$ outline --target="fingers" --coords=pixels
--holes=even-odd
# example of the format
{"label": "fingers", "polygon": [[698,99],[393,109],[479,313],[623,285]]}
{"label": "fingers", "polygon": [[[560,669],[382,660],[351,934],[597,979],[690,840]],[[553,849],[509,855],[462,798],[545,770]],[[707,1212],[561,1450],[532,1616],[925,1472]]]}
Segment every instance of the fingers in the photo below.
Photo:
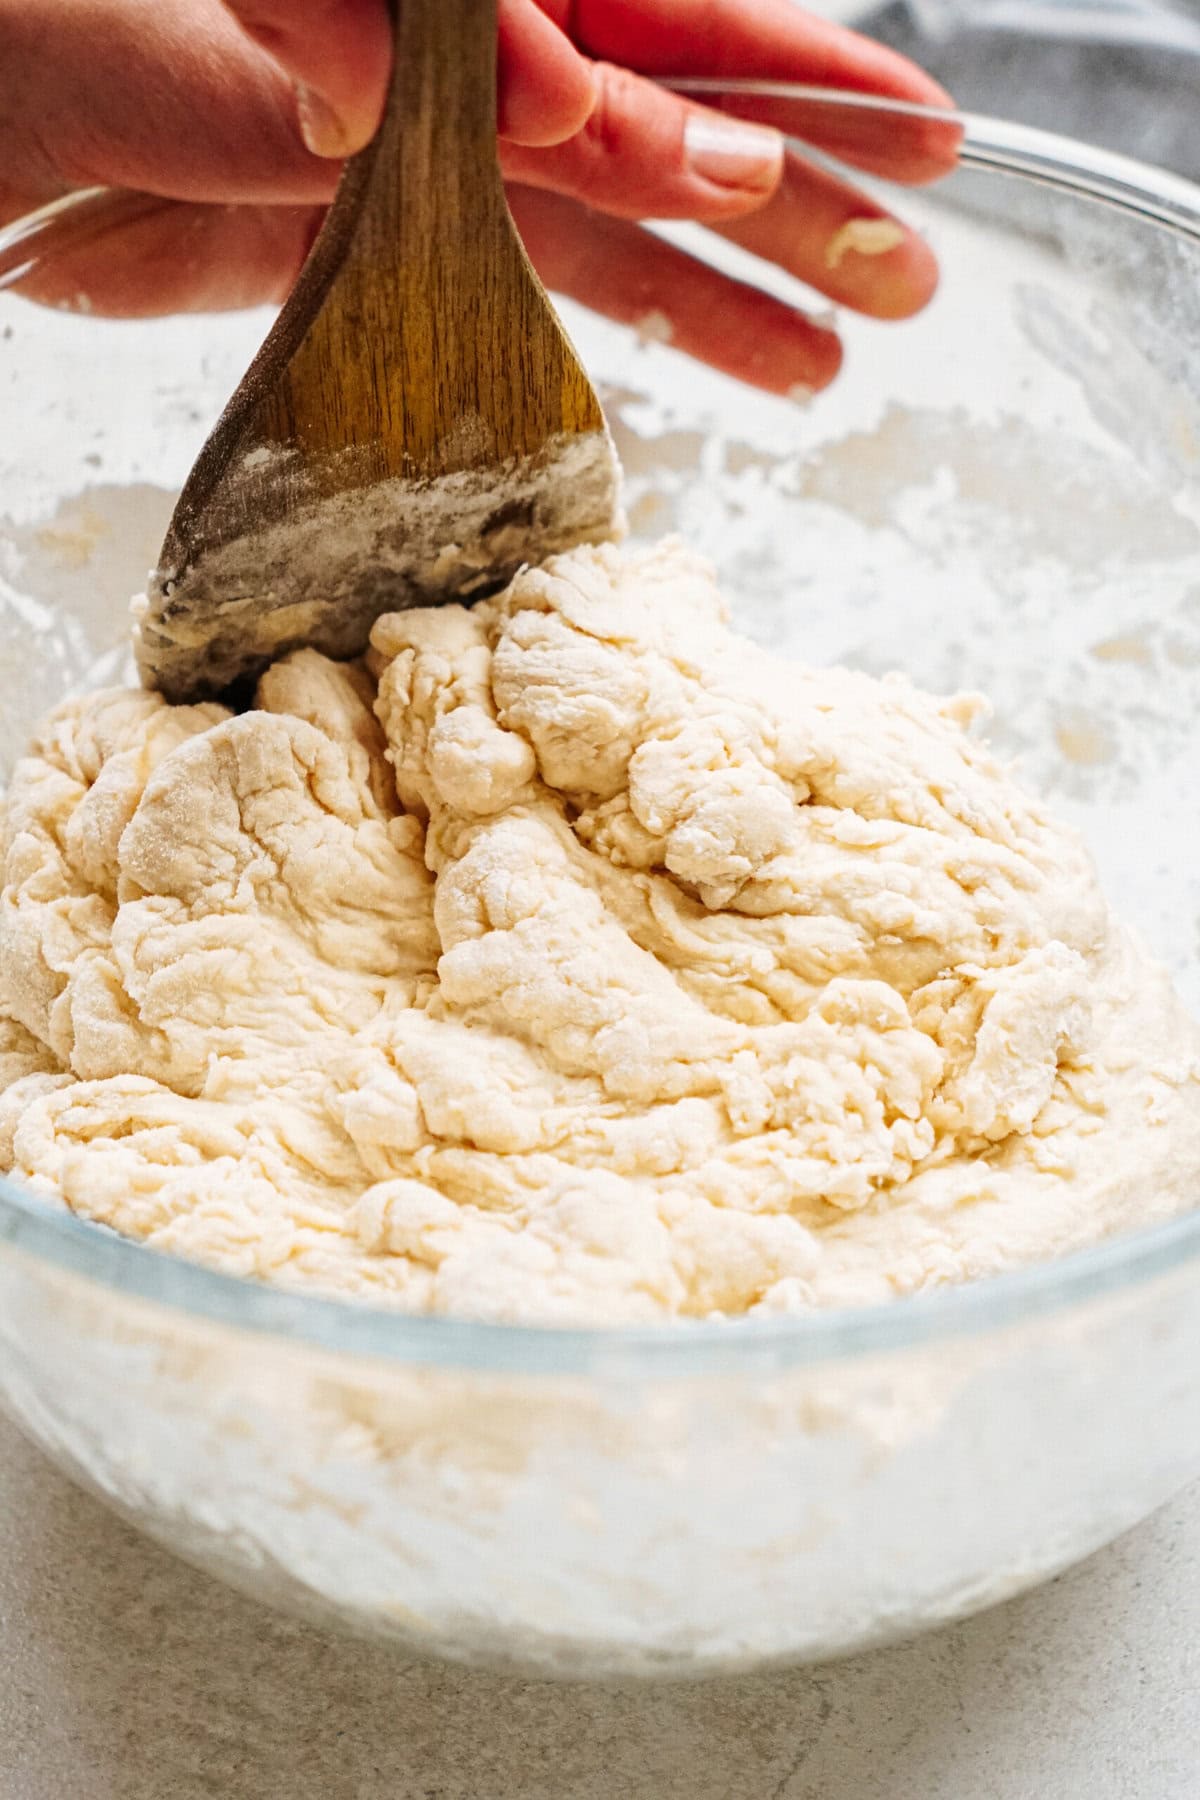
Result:
{"label": "fingers", "polygon": [[73,187],[101,184],[136,188],[180,198],[230,203],[252,202],[305,203],[328,198],[335,177],[329,166],[308,154],[297,131],[293,90],[277,66],[247,38],[218,0],[162,0],[132,6],[128,0],[0,0],[0,111],[4,148],[1,176],[7,197],[22,197],[31,204]]}
{"label": "fingers", "polygon": [[[382,116],[392,59],[392,28],[385,0],[225,0],[230,9],[257,44],[266,49],[297,86],[300,124],[306,144],[317,155],[338,159],[359,150],[373,137]],[[534,0],[500,0],[498,109],[500,133],[528,146],[556,143],[578,131],[593,103],[593,83],[588,63]]]}
{"label": "fingers", "polygon": [[804,399],[833,380],[840,368],[842,352],[837,337],[795,309],[753,287],[731,279],[636,226],[592,212],[556,193],[513,185],[509,191],[510,206],[533,261],[548,286],[740,380],[773,393]]}
{"label": "fingers", "polygon": [[[558,194],[515,186],[509,190],[514,215],[540,274],[555,289],[739,379],[777,394],[809,393],[828,385],[841,365],[841,348],[835,335],[783,302],[728,277],[630,224],[595,214]],[[126,193],[109,195],[72,210],[69,231],[42,265],[18,284],[18,291],[47,304],[128,318],[177,311],[211,311],[281,300],[288,294],[320,223],[322,208],[198,206]],[[845,226],[865,217],[859,212],[841,223],[842,241],[814,236],[809,252],[825,265],[827,283],[852,303],[853,259],[865,252]],[[748,221],[727,231],[746,242]],[[840,216],[833,201],[826,225]],[[878,257],[883,264],[899,254],[893,250]],[[873,223],[889,222],[876,211]]]}
{"label": "fingers", "polygon": [[[211,312],[282,301],[293,284],[324,215],[321,207],[238,207],[188,204],[141,193],[114,191],[74,205],[60,227],[52,222],[41,235],[15,252],[14,267],[34,259],[33,272],[12,284],[23,296],[61,309],[130,318],[191,311]],[[10,271],[0,262],[0,288]]]}
{"label": "fingers", "polygon": [[[0,0],[0,126],[3,132],[0,201],[10,211],[24,210],[71,188],[98,184],[143,190],[182,199],[233,204],[309,204],[329,199],[339,173],[331,155],[370,137],[382,105],[392,49],[385,0],[234,0],[236,11],[216,0]],[[590,67],[531,0],[502,0],[505,41],[500,109],[513,133],[540,142],[575,132],[593,103]],[[348,106],[349,123],[331,128],[322,108]],[[321,156],[306,148],[302,130],[321,146]]]}
{"label": "fingers", "polygon": [[[885,47],[803,11],[790,0],[539,0],[554,19],[569,24],[579,46],[598,58],[614,60],[649,75],[795,82],[858,92],[942,109],[953,104],[943,89],[913,64]],[[927,182],[949,172],[955,163],[961,133],[942,121],[908,120],[899,115],[839,112],[805,102],[706,98],[707,103],[777,127],[857,166],[905,182]]]}
{"label": "fingers", "polygon": [[697,96],[712,108],[771,127],[849,165],[905,185],[920,185],[942,179],[955,168],[963,135],[961,127],[945,119],[789,97],[713,93],[705,91]]}
{"label": "fingers", "polygon": [[918,312],[931,298],[939,281],[936,258],[922,237],[856,189],[789,153],[781,185],[771,200],[757,212],[716,227],[723,236],[778,266],[837,303],[879,319],[902,319]]}
{"label": "fingers", "polygon": [[298,86],[300,123],[308,147],[317,155],[339,159],[363,147],[373,136],[382,114],[392,56],[392,31],[385,0],[226,0],[229,9],[252,39],[268,53]]}
{"label": "fingers", "polygon": [[590,64],[533,0],[501,0],[499,11],[498,129],[502,137],[522,146],[556,145],[573,136],[585,123],[595,104],[595,84]]}
{"label": "fingers", "polygon": [[784,145],[779,133],[685,101],[640,76],[608,63],[596,67],[595,104],[582,128],[566,143],[537,152],[509,145],[501,147],[505,175],[521,183],[555,190],[618,217],[724,219],[765,203],[783,175]]}
{"label": "fingers", "polygon": [[684,76],[689,74],[767,79],[855,89],[931,106],[951,105],[946,91],[909,61],[886,47],[799,9],[791,0],[540,0],[548,14],[562,25],[570,24],[572,36],[582,49],[596,57],[617,59],[647,74]]}
{"label": "fingers", "polygon": [[[835,335],[773,297],[730,279],[633,225],[595,214],[557,194],[514,186],[509,190],[515,218],[542,277],[552,288],[736,378],[775,393],[801,398],[831,382],[841,363],[841,348]],[[53,251],[16,290],[47,305],[114,316],[139,317],[167,312],[210,311],[281,301],[292,286],[321,220],[322,208],[193,206],[142,194],[114,193],[71,209],[69,229],[56,243],[53,225],[36,247]],[[21,246],[15,261],[25,263],[29,247]],[[6,268],[0,263],[0,287],[5,286]]]}
{"label": "fingers", "polygon": [[506,147],[501,155],[507,177],[526,186],[553,190],[613,216],[632,219],[689,217],[706,221],[733,240],[836,301],[878,318],[903,318],[920,310],[937,287],[937,262],[923,240],[867,196],[791,153],[785,157],[780,137],[747,125],[745,142],[723,140],[720,116],[680,101],[640,77],[601,64],[598,106],[582,131],[566,144],[540,153]]}

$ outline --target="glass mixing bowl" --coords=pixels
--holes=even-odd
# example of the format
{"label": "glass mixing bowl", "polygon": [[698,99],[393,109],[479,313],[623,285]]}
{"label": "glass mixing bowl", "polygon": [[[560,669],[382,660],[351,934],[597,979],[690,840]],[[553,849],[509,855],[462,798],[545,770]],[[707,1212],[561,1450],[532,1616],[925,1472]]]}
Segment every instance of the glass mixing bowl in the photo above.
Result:
{"label": "glass mixing bowl", "polygon": [[[0,1183],[0,1392],[10,1413],[55,1461],[162,1542],[262,1599],[425,1651],[546,1672],[685,1674],[830,1655],[969,1612],[1059,1571],[1146,1514],[1200,1468],[1200,1212],[1047,1266],[858,1313],[630,1330],[525,1329],[377,1312],[231,1280],[126,1242]],[[676,529],[714,556],[741,624],[807,660],[906,669],[927,688],[984,687],[996,700],[993,739],[1090,839],[1112,899],[1169,962],[1193,1007],[1200,1003],[1200,859],[1193,816],[1200,743],[1200,189],[1070,143],[986,120],[965,119],[960,169],[944,185],[899,202],[938,248],[944,281],[928,312],[903,326],[845,318],[846,372],[810,410],[752,392],[568,305],[568,324],[607,397],[638,535]],[[119,323],[39,309],[0,295],[0,612],[5,680],[0,765],[65,690],[127,675],[127,601],[154,560],[175,489],[265,329],[264,313]],[[0,234],[0,282],[70,257],[105,203],[84,199]],[[852,134],[863,103],[759,87],[757,107]]]}

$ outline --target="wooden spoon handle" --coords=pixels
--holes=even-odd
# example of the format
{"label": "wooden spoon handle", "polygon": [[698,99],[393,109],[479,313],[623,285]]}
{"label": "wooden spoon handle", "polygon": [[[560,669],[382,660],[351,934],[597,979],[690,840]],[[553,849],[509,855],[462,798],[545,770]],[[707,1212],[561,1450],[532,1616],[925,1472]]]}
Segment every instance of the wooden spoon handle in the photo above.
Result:
{"label": "wooden spoon handle", "polygon": [[389,215],[398,233],[416,233],[421,245],[462,228],[475,230],[483,214],[507,217],[496,150],[497,0],[390,0],[395,27],[395,57],[384,119],[375,140],[370,186],[375,211]]}
{"label": "wooden spoon handle", "polygon": [[[396,57],[384,119],[374,141],[348,163],[318,240],[279,318],[191,473],[163,549],[163,568],[186,569],[198,550],[242,534],[248,507],[260,521],[291,515],[315,498],[400,478],[415,482],[555,455],[566,438],[606,432],[598,400],[526,255],[508,210],[496,149],[496,0],[390,0],[396,25]],[[287,452],[283,461],[244,458],[264,448]]]}
{"label": "wooden spoon handle", "polygon": [[397,52],[384,120],[373,142],[348,165],[321,238],[297,289],[300,311],[312,310],[304,292],[325,297],[304,344],[293,346],[287,380],[268,403],[267,433],[276,441],[316,448],[361,443],[362,421],[373,421],[362,474],[370,480],[401,470],[412,477],[492,464],[537,452],[553,433],[604,429],[598,404],[525,253],[508,210],[496,149],[497,0],[392,0]]}

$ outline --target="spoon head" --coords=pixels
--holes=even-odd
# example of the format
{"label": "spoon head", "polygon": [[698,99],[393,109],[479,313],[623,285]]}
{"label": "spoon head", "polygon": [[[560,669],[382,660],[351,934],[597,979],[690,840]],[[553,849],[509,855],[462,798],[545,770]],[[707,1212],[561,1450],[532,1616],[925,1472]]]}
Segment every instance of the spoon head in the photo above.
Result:
{"label": "spoon head", "polygon": [[135,611],[135,648],[143,680],[177,702],[221,693],[295,647],[308,646],[343,659],[365,650],[372,624],[380,614],[418,605],[473,601],[504,586],[521,567],[583,542],[620,536],[619,464],[602,419],[594,430],[551,437],[534,453],[428,476],[354,482],[357,459],[350,449],[339,460],[344,487],[315,482],[294,451],[260,448],[246,452],[208,499],[199,551],[177,562],[171,553],[197,541],[178,512],[164,547],[164,562]]}
{"label": "spoon head", "polygon": [[307,645],[341,658],[363,652],[374,619],[387,610],[479,597],[504,585],[522,564],[619,532],[619,468],[599,401],[521,244],[509,212],[495,150],[495,0],[407,0],[396,11],[397,50],[387,108],[376,139],[346,165],[337,194],[295,287],[185,484],[150,589],[138,608],[136,647],[143,678],[177,701],[220,693],[289,649]]}

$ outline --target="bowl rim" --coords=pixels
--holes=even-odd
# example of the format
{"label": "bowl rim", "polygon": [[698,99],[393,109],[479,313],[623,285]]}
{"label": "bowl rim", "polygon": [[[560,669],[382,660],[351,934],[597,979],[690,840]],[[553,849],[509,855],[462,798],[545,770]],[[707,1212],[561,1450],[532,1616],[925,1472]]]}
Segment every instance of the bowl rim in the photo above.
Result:
{"label": "bowl rim", "polygon": [[[675,1320],[636,1326],[517,1324],[387,1310],[346,1299],[276,1287],[213,1270],[118,1235],[0,1177],[0,1246],[120,1295],[228,1328],[383,1362],[535,1376],[685,1377],[720,1374],[763,1374],[905,1350],[996,1331],[1151,1283],[1200,1259],[1200,1210],[1110,1239],[1070,1255],[955,1287],[912,1294],[876,1305],[766,1318]],[[785,82],[680,77],[663,84],[700,98],[721,94],[798,100],[845,111],[872,111],[948,123],[961,129],[958,166],[1025,180],[1134,215],[1166,231],[1200,243],[1200,186],[1185,178],[1057,134],[982,115]],[[120,197],[104,189],[90,189],[64,196],[0,229],[0,290],[18,280],[95,206]]]}

